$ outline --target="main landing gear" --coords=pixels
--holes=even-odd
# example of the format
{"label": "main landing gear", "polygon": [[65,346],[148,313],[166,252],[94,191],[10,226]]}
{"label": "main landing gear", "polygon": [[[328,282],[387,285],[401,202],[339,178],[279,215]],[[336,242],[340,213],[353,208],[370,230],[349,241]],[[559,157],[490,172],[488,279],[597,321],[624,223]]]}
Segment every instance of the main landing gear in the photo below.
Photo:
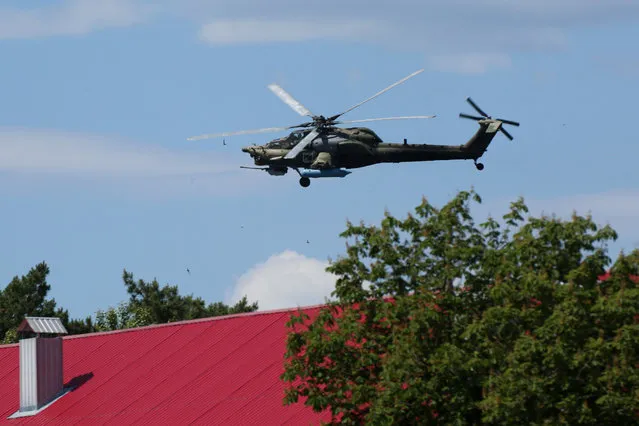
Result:
{"label": "main landing gear", "polygon": [[310,183],[310,178],[306,177],[301,177],[299,181],[300,185],[305,188],[309,186],[311,182]]}
{"label": "main landing gear", "polygon": [[302,175],[302,173],[296,168],[293,169],[300,175],[299,185],[300,184],[303,188],[309,187],[311,182],[309,177],[307,176]]}
{"label": "main landing gear", "polygon": [[484,165],[482,163],[478,163],[475,159],[475,167],[480,171],[484,169]]}

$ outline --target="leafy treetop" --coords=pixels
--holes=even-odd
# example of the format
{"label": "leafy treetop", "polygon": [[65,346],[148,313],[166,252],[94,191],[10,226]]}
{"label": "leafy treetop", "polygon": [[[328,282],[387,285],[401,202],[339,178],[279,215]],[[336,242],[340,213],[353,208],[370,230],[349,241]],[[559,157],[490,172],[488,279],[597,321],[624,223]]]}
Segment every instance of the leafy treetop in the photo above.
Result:
{"label": "leafy treetop", "polygon": [[0,343],[14,343],[18,341],[16,330],[25,316],[38,316],[59,317],[70,335],[135,327],[146,325],[254,311],[258,309],[258,302],[249,303],[246,296],[233,305],[228,305],[221,302],[206,304],[202,298],[191,295],[180,295],[177,286],[165,285],[161,287],[156,279],[150,282],[142,280],[134,280],[133,274],[124,270],[123,281],[129,295],[129,301],[96,312],[95,323],[91,317],[83,319],[70,319],[67,310],[57,306],[55,299],[46,297],[52,286],[46,281],[51,269],[44,261],[32,268],[27,274],[20,277],[16,276],[0,293]]}
{"label": "leafy treetop", "polygon": [[256,311],[258,307],[257,301],[249,304],[246,295],[233,306],[218,302],[207,304],[202,298],[191,295],[184,296],[179,294],[177,285],[160,285],[157,279],[148,282],[141,279],[135,280],[133,274],[125,270],[123,272],[123,281],[129,295],[129,301],[120,303],[117,307],[111,307],[104,311],[98,311],[96,317],[96,329],[100,331],[112,330],[179,321]]}
{"label": "leafy treetop", "polygon": [[68,311],[57,306],[55,299],[46,298],[51,287],[46,280],[51,270],[45,261],[32,267],[27,274],[19,277],[15,276],[11,281],[0,293],[0,343],[12,343],[17,342],[17,335],[16,330],[25,316],[59,317],[69,332],[74,333],[89,332],[92,328],[92,322],[90,316],[84,320],[70,320]]}
{"label": "leafy treetop", "polygon": [[301,398],[316,411],[330,410],[334,423],[351,424],[529,424],[533,425],[562,424],[615,425],[636,424],[639,416],[639,289],[629,275],[639,275],[639,251],[617,257],[607,281],[598,280],[610,263],[606,244],[618,237],[610,226],[598,227],[591,218],[573,214],[569,221],[547,216],[524,218],[529,211],[522,198],[512,203],[501,223],[492,218],[476,225],[470,211],[471,202],[482,202],[474,191],[462,191],[440,209],[425,200],[403,220],[386,213],[379,227],[349,223],[341,236],[351,240],[344,254],[326,269],[338,276],[334,298],[312,321],[303,311],[291,317],[283,379],[287,385],[285,403],[292,403]]}

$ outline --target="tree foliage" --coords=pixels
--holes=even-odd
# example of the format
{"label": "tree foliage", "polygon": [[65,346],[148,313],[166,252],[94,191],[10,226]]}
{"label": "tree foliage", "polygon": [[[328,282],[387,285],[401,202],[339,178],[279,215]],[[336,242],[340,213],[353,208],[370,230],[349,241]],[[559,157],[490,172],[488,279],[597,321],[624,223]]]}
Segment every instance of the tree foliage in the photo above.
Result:
{"label": "tree foliage", "polygon": [[218,302],[207,304],[202,298],[191,295],[181,296],[176,285],[171,286],[167,284],[161,287],[156,279],[150,282],[139,279],[135,280],[133,274],[124,269],[123,280],[129,295],[128,308],[134,312],[144,311],[151,324],[164,323],[185,320],[256,311],[259,307],[257,302],[250,304],[245,296],[233,306]]}
{"label": "tree foliage", "polygon": [[548,216],[524,218],[529,211],[522,198],[512,203],[501,223],[492,218],[476,225],[470,210],[472,202],[482,202],[474,191],[462,191],[439,210],[424,199],[404,220],[387,213],[379,226],[348,224],[341,236],[350,240],[345,253],[326,269],[338,276],[332,301],[312,319],[303,312],[291,316],[283,380],[287,383],[286,404],[300,400],[318,411],[330,409],[335,423],[352,424],[557,424],[619,425],[636,424],[639,416],[639,289],[630,276],[639,274],[639,251],[617,257],[610,278],[602,283],[599,278],[611,263],[606,246],[618,236],[609,226],[599,227],[588,217],[573,215],[570,221]]}
{"label": "tree foliage", "polygon": [[133,274],[125,269],[122,276],[124,284],[129,295],[129,300],[104,310],[99,310],[96,314],[96,320],[95,331],[106,331],[131,328],[154,324],[161,324],[171,322],[255,311],[259,308],[257,302],[249,304],[246,296],[232,306],[219,302],[207,304],[202,298],[191,295],[180,295],[177,285],[160,285],[156,278],[150,282],[140,279],[136,280]]}
{"label": "tree foliage", "polygon": [[91,318],[70,320],[68,311],[57,306],[55,299],[46,297],[51,288],[47,281],[50,269],[46,262],[41,262],[30,269],[27,274],[19,277],[15,276],[11,281],[0,293],[0,342],[5,343],[12,343],[17,342],[17,328],[26,316],[59,317],[67,329],[71,332],[86,332],[92,329]]}
{"label": "tree foliage", "polygon": [[59,317],[69,334],[80,334],[98,331],[105,331],[137,327],[146,325],[256,311],[259,307],[257,302],[249,303],[246,296],[234,305],[228,305],[218,301],[207,305],[202,298],[191,295],[180,295],[177,286],[165,285],[161,287],[156,279],[150,282],[134,279],[133,274],[124,269],[123,282],[129,295],[129,300],[96,312],[95,323],[90,316],[84,319],[70,319],[68,310],[57,306],[55,299],[46,297],[51,288],[47,280],[50,270],[46,262],[41,262],[32,268],[27,274],[20,277],[16,276],[0,293],[0,344],[18,342],[17,328],[26,316]]}
{"label": "tree foliage", "polygon": [[148,308],[140,306],[133,308],[126,302],[122,302],[115,307],[109,307],[106,311],[100,310],[96,311],[95,331],[107,331],[132,328],[153,324],[151,313]]}

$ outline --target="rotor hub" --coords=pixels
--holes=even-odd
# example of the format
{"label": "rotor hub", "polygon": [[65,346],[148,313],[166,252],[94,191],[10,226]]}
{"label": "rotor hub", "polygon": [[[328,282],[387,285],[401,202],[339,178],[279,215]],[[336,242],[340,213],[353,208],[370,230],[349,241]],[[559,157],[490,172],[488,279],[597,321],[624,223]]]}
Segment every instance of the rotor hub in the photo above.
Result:
{"label": "rotor hub", "polygon": [[[339,113],[328,117],[311,113],[308,109],[277,84],[269,84],[268,87],[273,93],[297,113],[302,116],[310,118],[311,120],[297,125],[280,127],[274,127],[250,130],[245,130],[213,134],[206,134],[188,138],[188,140],[195,140],[234,135],[245,134],[265,133],[270,132],[288,130],[299,128],[311,129],[307,136],[302,139],[285,157],[287,159],[293,158],[320,134],[332,129],[337,125],[349,123],[368,122],[373,121],[407,119],[411,119],[434,118],[436,116],[420,116],[388,117],[354,120],[336,121],[345,114],[376,98],[391,89],[424,71],[424,69],[420,69],[385,88],[374,95]],[[248,153],[255,158],[255,154],[259,156],[257,149],[246,148],[241,150]]]}

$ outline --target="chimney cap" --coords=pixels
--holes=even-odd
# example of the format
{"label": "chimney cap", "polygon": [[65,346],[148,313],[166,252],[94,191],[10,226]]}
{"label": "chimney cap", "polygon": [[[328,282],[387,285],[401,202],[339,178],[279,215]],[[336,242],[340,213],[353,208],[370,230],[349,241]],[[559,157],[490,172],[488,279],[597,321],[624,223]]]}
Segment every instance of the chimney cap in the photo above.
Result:
{"label": "chimney cap", "polygon": [[16,332],[20,333],[54,334],[69,334],[59,318],[55,317],[25,317]]}

